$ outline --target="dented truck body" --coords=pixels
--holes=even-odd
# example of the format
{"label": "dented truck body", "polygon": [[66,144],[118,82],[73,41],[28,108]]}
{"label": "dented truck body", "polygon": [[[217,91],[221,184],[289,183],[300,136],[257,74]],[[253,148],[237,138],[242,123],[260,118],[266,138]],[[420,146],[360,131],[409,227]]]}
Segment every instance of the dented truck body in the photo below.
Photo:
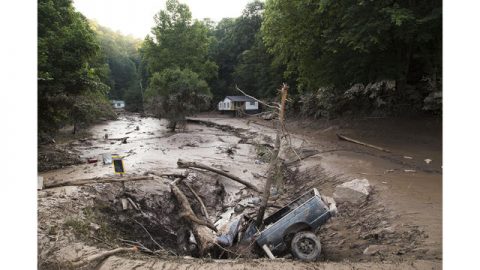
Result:
{"label": "dented truck body", "polygon": [[287,249],[292,237],[298,232],[303,231],[314,231],[319,227],[327,222],[330,218],[336,214],[337,210],[334,201],[329,198],[321,196],[317,189],[314,188],[298,198],[273,214],[264,220],[265,229],[261,231],[256,239],[257,244],[261,247],[265,245],[272,251],[283,251]]}

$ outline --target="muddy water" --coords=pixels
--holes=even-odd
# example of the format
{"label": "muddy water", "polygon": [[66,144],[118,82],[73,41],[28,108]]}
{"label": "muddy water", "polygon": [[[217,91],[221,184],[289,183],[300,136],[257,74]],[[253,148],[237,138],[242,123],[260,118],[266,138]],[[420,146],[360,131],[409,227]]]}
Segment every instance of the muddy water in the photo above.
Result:
{"label": "muddy water", "polygon": [[[116,154],[123,156],[127,174],[143,174],[148,171],[163,172],[176,172],[176,161],[180,158],[204,163],[227,171],[261,187],[264,179],[256,177],[252,173],[264,174],[268,165],[256,159],[256,151],[254,145],[245,142],[244,134],[248,133],[251,140],[260,142],[273,141],[275,134],[270,122],[252,121],[245,119],[237,119],[216,117],[198,118],[220,125],[227,125],[243,133],[229,132],[213,127],[195,124],[188,124],[187,129],[177,133],[167,132],[165,121],[152,118],[142,118],[137,115],[123,115],[116,121],[110,121],[94,126],[90,130],[92,137],[85,141],[74,142],[73,147],[80,152],[83,158],[98,158],[98,163],[72,166],[67,168],[43,173],[46,182],[55,179],[76,179],[113,175],[112,165],[102,165],[101,154]],[[412,223],[421,226],[428,234],[426,248],[433,250],[437,258],[441,258],[441,173],[420,171],[406,174],[405,169],[411,169],[411,163],[398,162],[398,155],[388,157],[337,141],[335,136],[326,132],[316,136],[302,128],[292,129],[291,141],[295,148],[314,148],[320,153],[307,158],[294,166],[305,169],[313,169],[310,179],[303,176],[305,183],[292,183],[287,195],[293,197],[302,188],[308,188],[317,182],[317,186],[325,195],[331,195],[338,181],[345,181],[355,178],[368,178],[375,189],[375,204],[369,208],[374,209],[381,205],[385,206],[392,217],[394,224]],[[68,197],[67,187],[63,187],[65,195],[42,198],[39,204],[43,224],[49,225],[50,212],[53,204],[60,209],[68,208],[66,204],[79,205]],[[240,194],[246,193],[241,185],[223,177],[218,180],[223,184],[228,194],[223,212],[228,214],[232,212],[232,206],[239,202]],[[349,251],[342,253],[338,260],[374,260],[361,254],[367,242],[362,239],[364,243],[353,252]],[[156,188],[168,191],[167,185],[153,182],[139,185],[146,190],[140,189],[139,198]],[[336,176],[334,182],[318,182],[320,169],[325,174]],[[104,263],[105,269],[121,268],[129,259],[122,258],[114,266]],[[127,143],[105,139],[105,134],[110,138],[120,138],[128,136]],[[138,264],[159,263],[151,258],[142,258]],[[341,229],[337,234],[354,235],[352,228],[348,228],[343,233]],[[288,160],[294,155],[282,152],[282,157]],[[164,261],[165,266],[175,268],[175,263]],[[193,261],[193,268],[200,268],[201,262]],[[80,194],[76,200],[87,198],[85,192]],[[352,243],[347,242],[344,246],[353,250]],[[408,154],[418,158],[417,152],[409,151]],[[218,264],[214,266],[220,269],[225,265]],[[300,264],[300,268],[313,266]],[[281,265],[269,264],[270,268]],[[73,207],[71,213],[79,212]],[[73,188],[82,192],[83,188]],[[326,254],[329,252],[327,241]],[[46,226],[44,232],[50,231]],[[351,238],[354,242],[359,239]],[[382,269],[383,265],[377,266]]]}
{"label": "muddy water", "polygon": [[[258,179],[253,176],[252,172],[265,172],[267,164],[255,161],[255,148],[252,144],[238,143],[242,139],[234,135],[217,129],[199,125],[189,124],[185,130],[177,133],[171,133],[166,128],[166,121],[153,118],[143,118],[135,114],[121,115],[117,121],[110,121],[91,127],[89,131],[93,136],[86,141],[74,143],[74,148],[81,153],[83,159],[93,158],[99,161],[95,163],[72,166],[59,170],[47,172],[41,174],[46,180],[61,179],[65,180],[114,175],[113,166],[102,164],[102,154],[123,156],[125,170],[127,175],[140,174],[151,171],[158,172],[174,172],[178,171],[176,163],[178,159],[196,161],[225,170],[257,185],[261,184]],[[223,183],[228,192],[237,192],[242,186],[235,182],[224,179]],[[225,150],[232,146],[235,154],[228,154]],[[128,136],[127,143],[112,139],[122,138]],[[106,133],[109,139],[105,139]]]}

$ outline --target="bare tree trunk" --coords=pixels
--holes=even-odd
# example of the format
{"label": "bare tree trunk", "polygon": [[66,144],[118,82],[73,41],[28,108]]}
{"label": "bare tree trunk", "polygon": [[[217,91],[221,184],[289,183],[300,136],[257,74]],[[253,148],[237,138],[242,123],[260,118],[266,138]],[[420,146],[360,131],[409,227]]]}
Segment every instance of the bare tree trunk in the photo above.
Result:
{"label": "bare tree trunk", "polygon": [[72,263],[72,267],[78,268],[84,266],[89,263],[100,260],[102,260],[108,257],[119,253],[128,252],[134,252],[138,251],[138,249],[135,245],[135,247],[128,248],[124,248],[122,247],[111,250],[101,253],[92,255],[82,260]]}
{"label": "bare tree trunk", "polygon": [[192,228],[193,233],[197,241],[200,253],[202,255],[216,243],[216,239],[214,233],[213,235],[212,230],[217,230],[213,225],[198,219],[194,213],[188,200],[184,193],[177,187],[175,181],[171,185],[171,190],[177,199],[180,205],[183,210],[182,216],[191,222]]}
{"label": "bare tree trunk", "polygon": [[127,177],[117,178],[113,177],[103,178],[78,179],[69,180],[65,181],[66,180],[48,182],[44,184],[44,189],[64,186],[76,186],[88,184],[101,183],[121,183],[129,181],[137,181],[150,180],[154,180],[154,177],[150,176],[133,176],[131,177]]}
{"label": "bare tree trunk", "polygon": [[229,178],[244,185],[249,188],[259,192],[259,189],[251,183],[241,179],[238,177],[209,166],[200,163],[194,162],[185,161],[181,159],[180,158],[177,162],[178,167],[181,168],[196,168],[208,170]]}
{"label": "bare tree trunk", "polygon": [[261,205],[258,211],[257,218],[255,224],[258,229],[262,225],[265,212],[268,204],[268,200],[270,196],[270,191],[274,178],[277,167],[278,160],[278,156],[280,151],[281,145],[281,139],[284,125],[285,109],[285,105],[288,93],[288,85],[284,84],[280,91],[281,97],[281,102],[279,112],[279,116],[277,126],[277,131],[275,145],[273,154],[269,164],[268,173],[268,177],[264,187]]}

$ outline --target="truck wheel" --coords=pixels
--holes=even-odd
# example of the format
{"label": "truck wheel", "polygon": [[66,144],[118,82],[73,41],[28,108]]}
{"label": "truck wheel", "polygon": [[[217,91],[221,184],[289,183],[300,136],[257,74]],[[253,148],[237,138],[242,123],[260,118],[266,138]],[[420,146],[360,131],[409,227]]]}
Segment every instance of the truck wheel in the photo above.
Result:
{"label": "truck wheel", "polygon": [[314,233],[307,231],[303,231],[295,234],[294,238],[292,239],[291,246],[291,250],[294,257],[300,260],[308,261],[312,261],[319,257],[321,250],[321,244],[319,240]]}

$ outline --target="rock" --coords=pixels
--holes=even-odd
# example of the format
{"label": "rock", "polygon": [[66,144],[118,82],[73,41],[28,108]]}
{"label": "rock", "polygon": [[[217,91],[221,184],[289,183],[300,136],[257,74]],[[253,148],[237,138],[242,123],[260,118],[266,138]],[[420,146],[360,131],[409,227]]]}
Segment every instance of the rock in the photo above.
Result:
{"label": "rock", "polygon": [[380,253],[386,250],[387,248],[387,246],[381,245],[371,245],[367,247],[363,252],[364,255],[368,255],[372,256],[376,254]]}
{"label": "rock", "polygon": [[272,112],[270,113],[266,113],[262,115],[262,119],[267,120],[271,120],[275,118],[275,114]]}
{"label": "rock", "polygon": [[355,179],[344,183],[336,187],[333,196],[336,202],[342,203],[343,202],[348,202],[356,204],[364,202],[368,197],[371,190],[371,187],[367,179]]}
{"label": "rock", "polygon": [[234,212],[236,213],[240,213],[244,211],[245,207],[243,205],[239,204],[237,204],[234,208]]}
{"label": "rock", "polygon": [[367,233],[363,235],[362,236],[363,239],[373,238],[375,239],[384,238],[391,234],[395,233],[395,227],[393,226],[389,226],[391,227],[386,227],[377,229],[373,231]]}
{"label": "rock", "polygon": [[95,223],[90,223],[89,225],[91,229],[95,230],[96,231],[100,229],[101,228],[100,225],[99,225]]}

